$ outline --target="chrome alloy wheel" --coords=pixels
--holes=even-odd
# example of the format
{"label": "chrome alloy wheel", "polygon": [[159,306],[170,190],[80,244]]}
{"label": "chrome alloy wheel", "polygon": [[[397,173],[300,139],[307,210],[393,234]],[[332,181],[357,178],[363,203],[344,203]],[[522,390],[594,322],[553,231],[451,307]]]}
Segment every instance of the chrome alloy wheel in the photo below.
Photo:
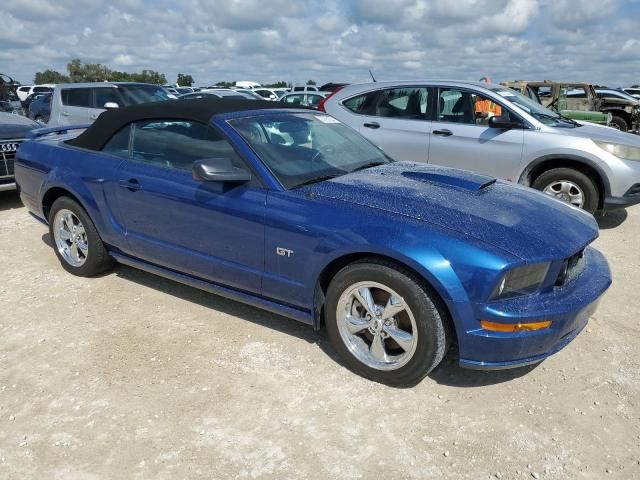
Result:
{"label": "chrome alloy wheel", "polygon": [[553,196],[567,203],[569,203],[579,208],[582,208],[584,204],[584,193],[580,187],[576,183],[566,180],[559,180],[551,183],[544,188],[543,192]]}
{"label": "chrome alloy wheel", "polygon": [[414,355],[418,340],[418,330],[414,316],[404,299],[389,287],[375,282],[359,282],[346,289],[339,298],[336,315],[338,327],[342,340],[350,351],[359,361],[372,368],[380,370],[395,370],[407,364]]}
{"label": "chrome alloy wheel", "polygon": [[53,226],[54,239],[57,250],[67,263],[74,267],[80,267],[85,263],[88,253],[88,242],[85,228],[77,216],[72,211],[65,209],[60,209],[55,216]]}

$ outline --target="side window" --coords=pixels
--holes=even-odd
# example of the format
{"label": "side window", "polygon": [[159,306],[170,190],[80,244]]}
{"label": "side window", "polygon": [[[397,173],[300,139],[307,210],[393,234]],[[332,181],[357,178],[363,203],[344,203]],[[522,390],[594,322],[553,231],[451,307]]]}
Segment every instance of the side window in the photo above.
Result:
{"label": "side window", "polygon": [[106,143],[102,149],[103,152],[122,158],[127,159],[129,158],[129,142],[131,126],[127,125],[112,136],[110,140]]}
{"label": "side window", "polygon": [[110,102],[118,104],[118,106],[122,106],[124,103],[119,94],[116,88],[108,87],[101,88],[94,88],[95,101],[94,108],[103,108],[106,103]]}
{"label": "side window", "polygon": [[298,105],[302,103],[303,95],[289,95],[284,99],[285,103],[295,104]]}
{"label": "side window", "polygon": [[307,95],[307,104],[310,106],[317,106],[321,101],[324,97],[320,95]]}
{"label": "side window", "polygon": [[489,117],[502,115],[503,111],[502,107],[493,100],[480,94],[472,93],[464,90],[454,89],[440,89],[438,100],[438,120],[444,122],[480,125],[487,125]]}
{"label": "side window", "polygon": [[427,109],[429,101],[428,95],[429,89],[422,87],[407,87],[403,88],[396,88],[384,90],[381,93],[376,104],[376,110],[375,115],[382,117],[412,119],[425,119],[427,114]]}
{"label": "side window", "polygon": [[356,96],[343,101],[343,105],[348,109],[357,114],[366,115],[375,115],[375,106],[379,93],[378,91],[375,91]]}
{"label": "side window", "polygon": [[131,160],[135,162],[144,163],[156,166],[181,170],[191,170],[194,161],[200,159],[222,157],[231,159],[234,165],[245,168],[242,162],[235,152],[231,144],[218,133],[209,126],[197,122],[167,119],[136,122],[134,126],[131,153]]}
{"label": "side window", "polygon": [[91,107],[92,103],[91,99],[92,93],[90,88],[72,88],[68,89],[62,89],[61,94],[62,101],[63,105],[71,106],[86,107]]}
{"label": "side window", "polygon": [[34,87],[33,92],[34,93],[40,93],[52,91],[50,87]]}

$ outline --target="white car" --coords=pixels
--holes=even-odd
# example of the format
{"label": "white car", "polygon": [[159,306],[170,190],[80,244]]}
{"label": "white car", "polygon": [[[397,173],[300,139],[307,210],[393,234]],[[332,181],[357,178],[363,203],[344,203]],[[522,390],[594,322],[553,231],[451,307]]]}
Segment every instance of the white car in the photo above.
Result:
{"label": "white car", "polygon": [[55,86],[55,84],[43,84],[39,85],[23,85],[18,87],[16,92],[20,101],[24,101],[27,97],[33,93],[48,92],[52,90]]}

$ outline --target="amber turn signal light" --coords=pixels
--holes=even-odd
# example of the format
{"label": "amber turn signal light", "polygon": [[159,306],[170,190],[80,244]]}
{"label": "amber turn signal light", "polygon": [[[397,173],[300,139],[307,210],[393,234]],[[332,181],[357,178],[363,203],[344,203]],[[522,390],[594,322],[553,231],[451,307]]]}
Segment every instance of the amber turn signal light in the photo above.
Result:
{"label": "amber turn signal light", "polygon": [[491,322],[482,320],[481,323],[482,328],[486,330],[500,332],[512,332],[531,331],[545,329],[550,327],[552,323],[551,321],[547,321],[524,323],[518,323],[512,324]]}

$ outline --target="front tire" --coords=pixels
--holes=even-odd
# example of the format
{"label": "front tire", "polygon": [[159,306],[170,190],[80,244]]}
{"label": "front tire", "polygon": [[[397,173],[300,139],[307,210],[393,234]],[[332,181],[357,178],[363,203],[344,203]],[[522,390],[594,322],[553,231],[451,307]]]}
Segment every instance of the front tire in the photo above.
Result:
{"label": "front tire", "polygon": [[627,121],[623,118],[618,116],[612,116],[610,124],[610,126],[616,129],[621,131],[626,132],[630,129],[629,128]]}
{"label": "front tire", "polygon": [[544,172],[534,180],[532,187],[557,198],[567,203],[571,204],[588,212],[593,213],[597,210],[599,202],[599,192],[593,179],[581,172],[570,168],[556,168]]}
{"label": "front tire", "polygon": [[386,262],[372,259],[348,265],[336,274],[327,291],[325,307],[325,319],[329,337],[334,348],[348,368],[364,377],[390,386],[403,387],[412,386],[418,383],[441,362],[448,348],[445,324],[446,313],[435,297],[418,277],[409,271]]}
{"label": "front tire", "polygon": [[68,197],[60,197],[52,205],[49,216],[49,232],[54,246],[54,250],[63,268],[74,275],[86,277],[96,275],[109,269],[113,264],[113,260],[109,255],[93,223],[83,208],[75,201]]}

